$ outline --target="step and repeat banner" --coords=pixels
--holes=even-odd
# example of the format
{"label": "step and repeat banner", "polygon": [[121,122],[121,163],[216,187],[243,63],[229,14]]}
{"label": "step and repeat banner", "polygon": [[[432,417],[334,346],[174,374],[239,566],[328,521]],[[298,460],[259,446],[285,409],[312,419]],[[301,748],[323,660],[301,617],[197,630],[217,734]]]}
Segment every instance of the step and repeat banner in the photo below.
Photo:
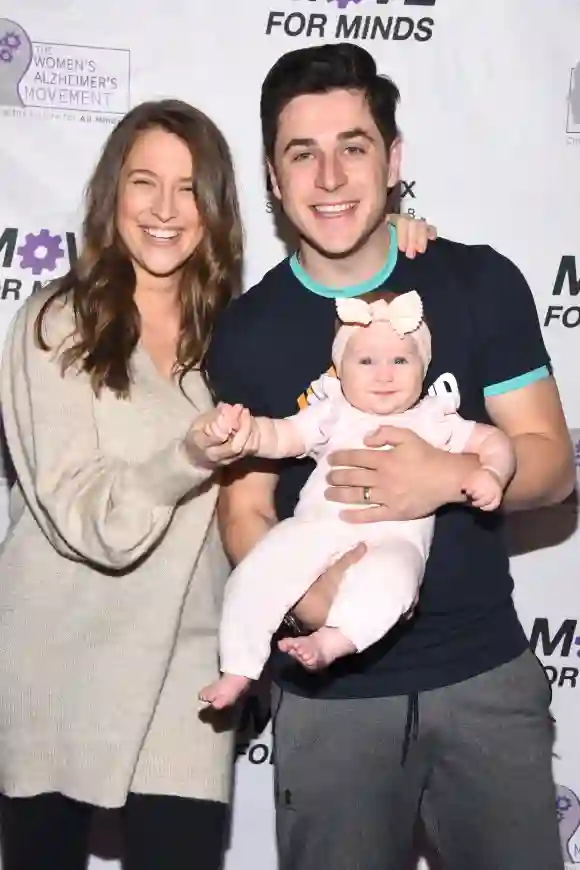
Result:
{"label": "step and repeat banner", "polygon": [[[518,263],[532,287],[580,459],[580,394],[577,381],[580,314],[580,4],[566,0],[316,0],[175,0],[170,5],[143,0],[58,0],[3,0],[0,9],[0,345],[16,309],[45,281],[65,272],[78,251],[81,193],[105,137],[126,110],[144,99],[177,96],[198,106],[214,118],[231,142],[236,161],[247,236],[247,282],[248,286],[286,254],[277,236],[264,183],[259,124],[259,91],[264,75],[279,55],[288,50],[325,41],[356,41],[373,53],[382,71],[394,78],[402,93],[400,120],[405,139],[402,209],[436,224],[440,234],[468,243],[489,243]],[[514,517],[511,530],[517,603],[524,625],[552,683],[557,739],[554,761],[563,854],[568,867],[580,867],[580,687],[580,542],[575,505]],[[268,722],[257,702],[248,710],[239,746],[232,839],[226,870],[274,870],[271,746]],[[90,867],[115,867],[114,851],[98,846]],[[0,479],[0,535],[7,527],[5,474]]]}

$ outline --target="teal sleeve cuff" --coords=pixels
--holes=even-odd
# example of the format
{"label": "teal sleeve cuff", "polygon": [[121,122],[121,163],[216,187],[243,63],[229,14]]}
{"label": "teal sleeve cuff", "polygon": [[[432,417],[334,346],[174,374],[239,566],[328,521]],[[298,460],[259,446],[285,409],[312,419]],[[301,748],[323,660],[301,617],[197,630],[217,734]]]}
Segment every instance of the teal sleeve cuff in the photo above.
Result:
{"label": "teal sleeve cuff", "polygon": [[486,398],[500,395],[529,385],[550,376],[550,372],[547,366],[545,365],[538,368],[513,378],[490,385],[484,388],[484,396]]}

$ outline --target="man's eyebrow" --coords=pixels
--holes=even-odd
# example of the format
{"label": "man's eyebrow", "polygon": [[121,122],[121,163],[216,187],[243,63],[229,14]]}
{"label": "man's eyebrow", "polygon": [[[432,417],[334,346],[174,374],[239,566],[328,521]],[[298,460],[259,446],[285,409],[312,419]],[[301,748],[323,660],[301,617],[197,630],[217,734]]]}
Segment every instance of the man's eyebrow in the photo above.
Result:
{"label": "man's eyebrow", "polygon": [[317,141],[312,138],[292,138],[287,144],[284,149],[284,154],[288,152],[291,148],[296,147],[312,147],[316,145]]}
{"label": "man's eyebrow", "polygon": [[339,133],[337,138],[342,141],[349,139],[358,138],[364,138],[371,142],[375,142],[375,138],[365,129],[360,127],[356,127]]}
{"label": "man's eyebrow", "polygon": [[[368,131],[361,127],[356,127],[341,132],[337,134],[337,140],[342,141],[358,138],[363,138],[372,143],[376,140]],[[295,137],[288,142],[283,151],[284,154],[294,147],[313,147],[318,144],[316,139],[309,137],[299,138]]]}

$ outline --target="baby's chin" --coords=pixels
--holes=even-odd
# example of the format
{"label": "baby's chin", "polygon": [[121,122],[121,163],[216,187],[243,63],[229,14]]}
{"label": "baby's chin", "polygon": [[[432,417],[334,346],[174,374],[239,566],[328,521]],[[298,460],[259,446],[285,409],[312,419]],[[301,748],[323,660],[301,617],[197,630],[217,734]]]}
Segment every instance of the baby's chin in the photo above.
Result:
{"label": "baby's chin", "polygon": [[380,416],[385,416],[399,414],[403,413],[416,405],[420,397],[414,394],[402,393],[400,392],[382,396],[375,394],[360,396],[353,399],[345,396],[352,406],[363,412]]}

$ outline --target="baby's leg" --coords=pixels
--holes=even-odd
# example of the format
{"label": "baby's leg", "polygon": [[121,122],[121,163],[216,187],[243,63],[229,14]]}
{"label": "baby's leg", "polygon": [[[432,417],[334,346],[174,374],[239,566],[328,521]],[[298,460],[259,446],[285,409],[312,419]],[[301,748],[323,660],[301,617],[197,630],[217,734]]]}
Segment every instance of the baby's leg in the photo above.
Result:
{"label": "baby's leg", "polygon": [[345,542],[341,527],[334,522],[315,523],[291,518],[274,527],[238,566],[232,574],[227,585],[220,629],[220,665],[224,676],[199,694],[201,699],[219,708],[234,703],[251,681],[258,678],[269,656],[271,640],[287,612],[306,592],[310,586],[333,561],[355,543]]}
{"label": "baby's leg", "polygon": [[338,591],[328,616],[327,625],[338,628],[354,643],[359,652],[374,644],[388,632],[412,606],[416,598],[424,575],[426,559],[423,549],[408,539],[391,537],[382,543],[370,544],[364,557],[349,569]]}
{"label": "baby's leg", "polygon": [[369,544],[367,552],[359,562],[349,568],[339,588],[327,618],[326,625],[308,637],[287,639],[283,649],[311,670],[326,667],[337,658],[366,649],[386,634],[410,608],[415,600],[424,574],[425,560],[423,548],[406,539],[392,537],[385,542]]}

